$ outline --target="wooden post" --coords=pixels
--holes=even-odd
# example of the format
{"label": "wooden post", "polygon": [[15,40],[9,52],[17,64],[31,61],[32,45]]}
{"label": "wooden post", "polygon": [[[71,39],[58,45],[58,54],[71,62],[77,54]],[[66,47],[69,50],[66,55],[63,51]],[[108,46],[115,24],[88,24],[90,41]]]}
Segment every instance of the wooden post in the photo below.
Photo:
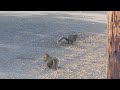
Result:
{"label": "wooden post", "polygon": [[107,27],[108,25],[107,30],[108,30],[107,35],[108,33],[107,38],[107,58],[108,56],[107,65],[107,79],[120,79],[120,11],[108,11],[108,22]]}

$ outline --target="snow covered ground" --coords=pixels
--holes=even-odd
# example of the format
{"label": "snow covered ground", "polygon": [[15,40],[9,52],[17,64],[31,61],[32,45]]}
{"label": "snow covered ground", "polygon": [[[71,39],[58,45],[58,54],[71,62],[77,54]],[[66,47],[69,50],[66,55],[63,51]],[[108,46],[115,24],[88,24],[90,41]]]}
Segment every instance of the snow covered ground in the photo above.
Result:
{"label": "snow covered ground", "polygon": [[[105,11],[50,11],[0,11],[0,78],[5,79],[45,79],[43,78],[57,79],[102,79],[106,78],[106,19],[107,19]],[[60,61],[60,62],[59,66],[62,67],[55,71],[53,70],[45,70],[46,65],[45,64],[41,59],[41,57],[46,53],[48,53],[52,56],[58,57]],[[57,43],[58,39],[62,36],[67,36],[72,33],[78,33],[78,37],[77,41],[73,44],[69,45],[64,41],[60,43]]]}

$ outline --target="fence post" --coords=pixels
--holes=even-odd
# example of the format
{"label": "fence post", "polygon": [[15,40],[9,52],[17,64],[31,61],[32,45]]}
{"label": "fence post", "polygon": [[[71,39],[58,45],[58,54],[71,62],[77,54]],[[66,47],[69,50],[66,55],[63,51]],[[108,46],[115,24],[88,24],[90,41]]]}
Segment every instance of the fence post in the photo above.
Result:
{"label": "fence post", "polygon": [[108,20],[107,25],[107,31],[108,29],[107,34],[107,73],[106,71],[107,75],[107,79],[120,79],[120,11],[108,11],[108,15],[106,16],[108,16],[107,20],[108,18],[107,22]]}

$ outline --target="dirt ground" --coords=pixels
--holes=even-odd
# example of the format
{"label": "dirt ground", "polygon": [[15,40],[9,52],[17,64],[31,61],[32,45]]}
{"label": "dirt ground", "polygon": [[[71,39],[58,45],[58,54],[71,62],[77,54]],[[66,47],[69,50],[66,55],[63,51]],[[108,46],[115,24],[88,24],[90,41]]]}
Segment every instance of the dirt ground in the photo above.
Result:
{"label": "dirt ground", "polygon": [[[56,79],[72,79],[70,78],[77,79],[102,79],[106,78],[105,74],[106,66],[106,18],[106,12],[98,11],[94,12],[94,11],[89,12],[85,11],[69,11],[63,11],[59,12],[51,11],[40,11],[23,12],[17,11],[19,12],[7,11],[5,12],[1,11],[0,14],[0,78],[11,79],[41,79],[45,78]],[[48,53],[52,56],[58,57],[60,61],[60,62],[59,66],[62,67],[55,71],[53,70],[48,70],[50,69],[45,70],[46,64],[41,60],[42,56],[46,53]],[[73,33],[78,34],[78,37],[76,42],[70,45],[65,42],[64,40],[60,43],[57,42],[61,36],[67,36]]]}

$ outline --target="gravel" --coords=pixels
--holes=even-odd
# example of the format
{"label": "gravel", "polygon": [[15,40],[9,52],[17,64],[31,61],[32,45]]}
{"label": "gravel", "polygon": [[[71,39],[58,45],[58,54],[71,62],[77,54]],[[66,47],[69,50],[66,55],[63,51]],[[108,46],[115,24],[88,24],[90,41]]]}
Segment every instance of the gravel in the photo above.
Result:
{"label": "gravel", "polygon": [[[0,78],[9,79],[105,79],[106,77],[106,39],[107,36],[106,31],[106,14],[107,13],[98,11],[94,12],[73,11],[15,11],[0,11]],[[41,60],[41,58],[45,53],[49,53],[52,56],[58,57],[60,61],[59,68],[58,70],[45,69],[46,67],[45,63]],[[70,45],[68,44],[64,41],[60,43],[57,43],[58,39],[62,36],[67,36],[72,33],[76,33],[78,34],[78,38],[76,42],[74,44]]]}

